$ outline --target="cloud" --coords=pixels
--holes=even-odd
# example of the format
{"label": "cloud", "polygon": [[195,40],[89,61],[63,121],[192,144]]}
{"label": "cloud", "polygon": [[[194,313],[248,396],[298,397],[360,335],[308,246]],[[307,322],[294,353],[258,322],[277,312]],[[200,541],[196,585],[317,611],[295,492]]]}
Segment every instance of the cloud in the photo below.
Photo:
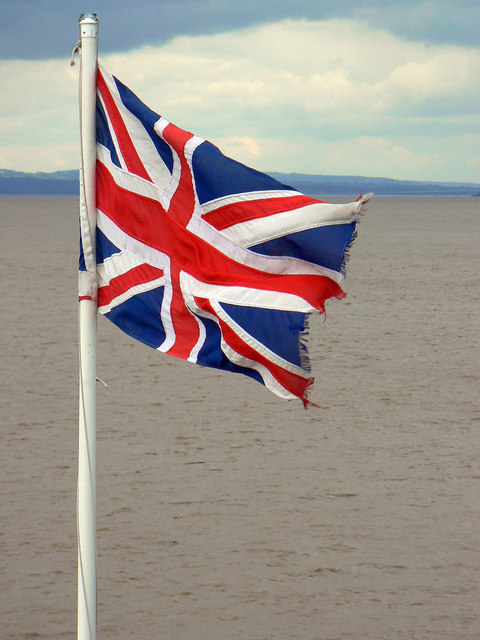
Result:
{"label": "cloud", "polygon": [[[367,21],[374,27],[388,30],[398,36],[425,42],[458,44],[476,46],[478,42],[478,23],[480,19],[480,6],[477,0],[383,0],[264,0],[243,0],[239,2],[221,2],[214,0],[136,0],[134,4],[129,0],[102,0],[96,6],[100,20],[103,51],[124,51],[147,44],[158,46],[178,35],[211,35],[289,19],[295,20],[322,21],[335,19]],[[16,0],[12,2],[5,0],[0,3],[0,21],[2,25],[2,38],[0,42],[0,58],[44,59],[67,56],[76,40],[78,16],[85,11],[85,2],[81,0]]]}
{"label": "cloud", "polygon": [[256,157],[260,155],[261,149],[257,141],[251,138],[245,137],[233,137],[221,139],[218,142],[225,154],[229,156],[237,158],[246,157]]}
{"label": "cloud", "polygon": [[[330,20],[326,21],[286,20],[210,36],[180,36],[159,47],[147,46],[127,52],[102,55],[104,65],[140,96],[149,106],[172,121],[219,145],[226,153],[264,170],[375,175],[381,174],[399,178],[477,180],[479,165],[471,160],[461,142],[479,122],[471,105],[479,102],[480,49],[448,45],[439,46],[405,40],[358,20]],[[21,167],[7,164],[8,168],[46,170],[73,168],[78,162],[72,151],[77,138],[76,75],[64,61],[51,60],[40,64],[15,61],[0,63],[0,90],[2,94],[0,137],[11,149],[13,157],[21,157],[20,147],[29,146]],[[53,137],[61,141],[63,154],[42,153],[42,146]],[[0,160],[8,155],[2,147]]]}
{"label": "cloud", "polygon": [[332,167],[332,173],[342,173],[342,168],[348,163],[352,168],[351,174],[364,174],[363,168],[366,164],[370,167],[374,175],[384,177],[395,176],[398,171],[398,167],[408,167],[412,179],[417,175],[421,176],[427,174],[431,165],[438,166],[439,158],[436,153],[430,152],[426,149],[421,151],[409,149],[406,145],[394,142],[386,138],[361,136],[355,139],[327,145],[323,152],[326,163]]}
{"label": "cloud", "polygon": [[367,21],[374,27],[384,28],[401,37],[416,41],[421,41],[427,43],[452,44],[461,44],[465,46],[478,46],[478,23],[480,15],[480,6],[477,0],[405,0],[399,1],[370,0],[357,2],[353,0],[349,3],[350,9],[349,13],[350,17]]}
{"label": "cloud", "polygon": [[4,168],[22,171],[31,172],[44,171],[48,172],[56,170],[69,169],[76,169],[79,165],[79,143],[70,141],[65,143],[57,144],[53,142],[40,143],[36,144],[13,144],[0,147],[0,168]]}
{"label": "cloud", "polygon": [[79,149],[78,116],[78,74],[64,61],[51,60],[38,62],[10,61],[0,63],[0,92],[2,96],[0,107],[0,167],[17,169],[27,171],[45,171],[74,168],[78,166]]}
{"label": "cloud", "polygon": [[444,104],[463,96],[467,105],[478,92],[476,80],[480,70],[480,50],[451,46],[434,47],[402,40],[385,31],[371,29],[366,23],[334,20],[325,22],[287,21],[210,37],[176,38],[162,48],[146,47],[128,54],[112,54],[106,57],[107,63],[136,87],[143,87],[147,97],[168,109],[171,104],[189,110],[189,101],[205,110],[229,104],[246,113],[276,106],[324,116],[352,113],[356,111],[390,114],[399,108],[425,115],[425,105],[429,100],[442,99]]}

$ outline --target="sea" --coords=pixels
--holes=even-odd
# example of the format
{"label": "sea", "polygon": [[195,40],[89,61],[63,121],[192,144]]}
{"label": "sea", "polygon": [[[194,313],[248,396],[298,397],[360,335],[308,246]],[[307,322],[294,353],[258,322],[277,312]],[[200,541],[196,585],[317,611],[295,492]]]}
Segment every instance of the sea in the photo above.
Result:
{"label": "sea", "polygon": [[[248,377],[205,369],[162,355],[127,337],[104,318],[99,318],[97,372],[108,388],[98,382],[97,543],[98,567],[98,637],[104,640],[294,640],[472,640],[480,637],[480,502],[478,365],[480,292],[479,281],[480,197],[377,197],[360,223],[345,282],[346,300],[328,302],[326,315],[312,318],[309,337],[315,386],[311,399],[323,408],[305,410],[300,402],[282,400]],[[68,640],[76,638],[76,498],[78,407],[77,308],[78,203],[75,197],[6,197],[0,197],[1,303],[0,593],[0,639],[5,640]]]}

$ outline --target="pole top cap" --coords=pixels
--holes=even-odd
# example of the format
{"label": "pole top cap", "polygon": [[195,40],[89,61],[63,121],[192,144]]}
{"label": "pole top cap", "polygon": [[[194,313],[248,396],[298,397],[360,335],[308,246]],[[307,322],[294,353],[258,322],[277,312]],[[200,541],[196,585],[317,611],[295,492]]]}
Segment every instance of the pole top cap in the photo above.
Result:
{"label": "pole top cap", "polygon": [[98,19],[97,14],[93,13],[86,13],[81,15],[79,19],[79,23],[88,24],[94,24],[98,23]]}
{"label": "pole top cap", "polygon": [[99,22],[96,14],[92,13],[84,14],[80,16],[78,24],[79,28],[79,39],[82,40],[86,38],[97,38],[98,34]]}

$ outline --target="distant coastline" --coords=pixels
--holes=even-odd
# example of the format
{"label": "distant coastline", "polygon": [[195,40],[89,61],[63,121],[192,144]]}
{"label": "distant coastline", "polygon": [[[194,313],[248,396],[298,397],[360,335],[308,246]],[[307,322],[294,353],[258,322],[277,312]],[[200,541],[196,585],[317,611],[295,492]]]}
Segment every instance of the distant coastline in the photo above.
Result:
{"label": "distant coastline", "polygon": [[[271,172],[270,175],[283,183],[287,184],[308,195],[357,195],[361,193],[373,192],[377,195],[458,196],[480,196],[480,183],[442,182],[414,181],[358,176],[337,176]],[[29,173],[0,169],[0,195],[78,195],[78,171],[74,170],[49,173]]]}

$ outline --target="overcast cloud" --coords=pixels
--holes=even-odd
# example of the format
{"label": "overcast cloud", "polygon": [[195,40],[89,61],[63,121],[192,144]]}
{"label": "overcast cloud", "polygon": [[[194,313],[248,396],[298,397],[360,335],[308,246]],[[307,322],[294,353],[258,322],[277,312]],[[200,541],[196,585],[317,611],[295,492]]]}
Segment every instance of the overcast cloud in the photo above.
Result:
{"label": "overcast cloud", "polygon": [[225,32],[259,24],[276,22],[285,19],[327,20],[337,18],[367,21],[371,26],[385,28],[397,35],[430,43],[460,43],[477,47],[480,40],[478,0],[231,0],[107,0],[88,2],[83,0],[0,0],[0,23],[2,27],[2,37],[0,41],[0,58],[21,58],[34,59],[66,56],[75,35],[75,21],[82,12],[96,11],[101,19],[102,50],[106,52],[127,50],[144,44],[159,45],[177,35],[201,35]]}
{"label": "overcast cloud", "polygon": [[[134,3],[104,2],[98,12],[101,20],[100,57],[106,67],[134,90],[149,106],[177,124],[213,141],[228,154],[261,170],[333,174],[357,174],[416,179],[480,181],[480,154],[478,150],[480,53],[474,28],[479,22],[479,11],[472,2],[401,2],[296,2],[268,1],[243,3],[183,0],[170,3],[139,0]],[[73,168],[78,165],[77,68],[68,68],[68,56],[76,40],[76,21],[85,3],[32,2],[0,3],[4,35],[0,58],[0,167],[29,171]],[[26,4],[33,15],[25,24]],[[128,15],[120,7],[134,5]]]}

